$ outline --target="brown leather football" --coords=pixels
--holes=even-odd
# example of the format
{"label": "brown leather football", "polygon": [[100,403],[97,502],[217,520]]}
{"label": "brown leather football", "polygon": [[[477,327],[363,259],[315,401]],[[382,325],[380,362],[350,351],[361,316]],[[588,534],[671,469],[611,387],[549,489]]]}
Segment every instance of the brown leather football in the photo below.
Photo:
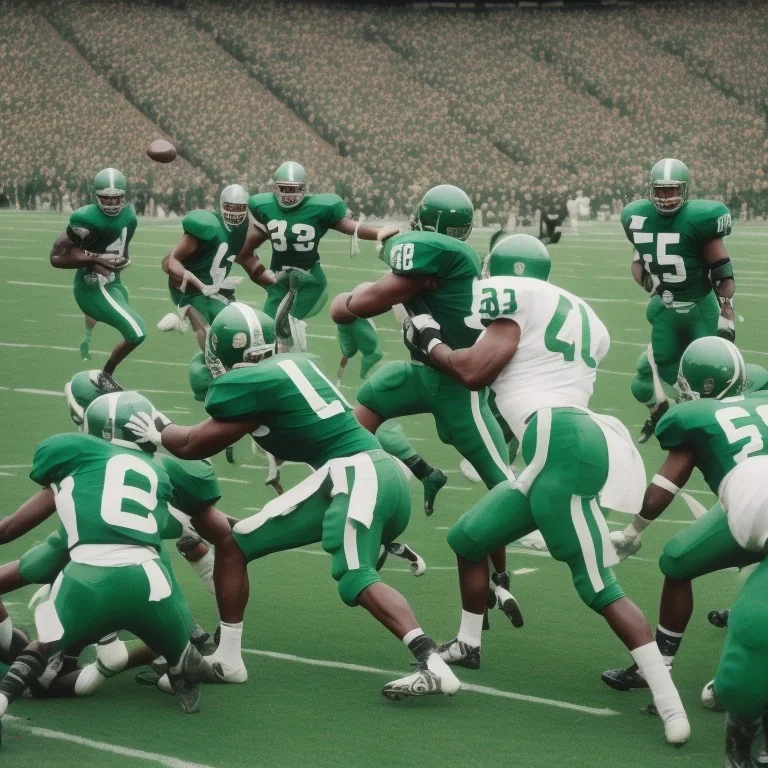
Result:
{"label": "brown leather football", "polygon": [[175,147],[169,141],[162,139],[157,139],[150,144],[146,151],[147,156],[154,161],[162,163],[171,163],[177,156],[177,152]]}

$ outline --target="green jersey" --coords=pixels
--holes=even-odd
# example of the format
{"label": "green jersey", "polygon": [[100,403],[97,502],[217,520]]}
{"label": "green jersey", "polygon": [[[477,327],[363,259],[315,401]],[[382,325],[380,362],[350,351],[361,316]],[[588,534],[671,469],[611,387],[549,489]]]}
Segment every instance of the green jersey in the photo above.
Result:
{"label": "green jersey", "polygon": [[768,393],[759,392],[752,395],[731,397],[720,400],[705,398],[676,405],[658,422],[655,433],[662,448],[668,450],[687,444],[695,449],[697,465],[712,491],[716,494],[723,479],[735,466],[750,457],[768,455]]}
{"label": "green jersey", "polygon": [[[194,210],[185,216],[182,221],[183,231],[196,239],[200,244],[194,255],[184,260],[184,267],[206,285],[220,285],[229,275],[234,260],[244,245],[248,229],[247,220],[237,227],[227,227],[220,214],[202,210]],[[195,294],[200,292],[188,285],[186,293]]]}
{"label": "green jersey", "polygon": [[82,433],[54,435],[39,444],[35,452],[30,478],[41,486],[51,486],[56,496],[57,512],[67,533],[69,549],[82,544],[150,546],[158,550],[161,544],[160,531],[165,525],[173,492],[168,476],[163,468],[154,462],[150,454]]}
{"label": "green jersey", "polygon": [[174,508],[191,517],[200,513],[210,506],[215,504],[221,497],[220,487],[212,464],[206,460],[189,461],[158,453],[153,459],[168,475],[172,488],[172,497],[170,503]]}
{"label": "green jersey", "polygon": [[634,244],[636,260],[642,259],[651,276],[657,293],[665,303],[698,301],[712,291],[709,268],[702,258],[702,248],[707,241],[729,235],[732,229],[731,215],[725,204],[706,200],[689,200],[675,215],[661,215],[648,198],[629,203],[622,211],[621,221],[627,237]]}
{"label": "green jersey", "polygon": [[248,207],[259,228],[269,235],[272,246],[272,259],[270,268],[276,272],[287,266],[309,270],[319,259],[318,246],[321,239],[331,226],[345,217],[347,209],[343,200],[337,194],[320,194],[306,195],[298,206],[290,209],[282,209],[273,193],[254,194],[249,200]]}
{"label": "green jersey", "polygon": [[[126,254],[131,240],[137,228],[137,218],[132,205],[125,206],[117,216],[108,216],[94,203],[78,209],[71,214],[66,233],[75,246],[95,253]],[[92,268],[82,267],[77,270],[78,277],[86,272],[91,272]],[[113,273],[109,282],[120,281],[120,273]]]}
{"label": "green jersey", "polygon": [[220,421],[253,420],[262,425],[252,433],[253,438],[265,450],[281,459],[307,463],[316,468],[330,460],[380,448],[377,439],[358,423],[349,404],[338,390],[306,354],[279,354],[254,365],[233,370],[213,380],[206,399],[205,408],[210,416]]}
{"label": "green jersey", "polygon": [[453,348],[464,348],[472,346],[482,332],[466,323],[472,318],[473,298],[473,287],[481,272],[481,260],[469,245],[457,239],[439,233],[420,231],[413,231],[390,238],[386,243],[384,259],[395,274],[406,276],[429,276],[437,278],[437,286],[434,291],[425,292],[405,302],[404,306],[411,315],[430,313],[440,325],[446,342]]}

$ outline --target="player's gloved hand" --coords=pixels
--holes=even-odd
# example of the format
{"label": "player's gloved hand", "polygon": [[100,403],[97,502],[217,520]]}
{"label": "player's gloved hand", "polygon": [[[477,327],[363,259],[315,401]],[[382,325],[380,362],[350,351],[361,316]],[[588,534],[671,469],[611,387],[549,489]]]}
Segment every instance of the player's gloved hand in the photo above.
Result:
{"label": "player's gloved hand", "polygon": [[130,265],[130,259],[122,254],[109,253],[101,254],[91,253],[91,256],[94,262],[112,271],[121,271]]}
{"label": "player's gloved hand", "polygon": [[623,560],[639,551],[642,546],[641,536],[643,531],[647,528],[651,521],[647,520],[639,515],[634,515],[633,521],[623,531],[614,531],[610,533],[610,538],[620,559]]}
{"label": "player's gloved hand", "polygon": [[129,430],[135,434],[137,438],[137,442],[146,442],[151,443],[159,447],[161,444],[161,433],[166,426],[172,422],[169,419],[159,412],[153,409],[151,414],[144,412],[132,415],[126,425]]}
{"label": "player's gloved hand", "polygon": [[403,337],[406,348],[419,360],[428,361],[431,350],[439,344],[444,343],[439,324],[429,313],[406,318],[403,325]]}
{"label": "player's gloved hand", "polygon": [[729,319],[721,315],[718,318],[718,328],[717,335],[731,342],[735,342],[736,333],[735,332],[735,324],[733,319]]}

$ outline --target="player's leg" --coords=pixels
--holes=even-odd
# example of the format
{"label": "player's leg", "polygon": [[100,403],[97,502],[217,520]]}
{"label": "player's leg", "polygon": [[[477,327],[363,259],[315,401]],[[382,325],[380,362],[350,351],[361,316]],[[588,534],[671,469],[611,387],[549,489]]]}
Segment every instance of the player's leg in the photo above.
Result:
{"label": "player's leg", "polygon": [[92,339],[93,328],[95,327],[97,321],[85,314],[84,315],[84,336],[82,341],[80,342],[79,349],[82,360],[90,360],[90,346]]}
{"label": "player's leg", "polygon": [[523,452],[527,467],[517,480],[520,491],[529,495],[534,519],[546,541],[551,555],[569,566],[577,593],[586,605],[604,617],[611,628],[629,650],[650,686],[656,707],[663,720],[667,741],[681,743],[687,740],[690,730],[684,708],[644,616],[633,602],[625,596],[610,567],[617,562],[603,515],[596,498],[608,477],[608,448],[601,430],[588,414],[572,409],[540,409],[530,422],[523,439]]}
{"label": "player's leg", "polygon": [[688,328],[688,343],[696,339],[706,336],[712,336],[717,335],[718,329],[718,320],[720,312],[720,305],[713,290],[711,293],[699,300],[691,311],[686,317],[686,321]]}
{"label": "player's leg", "polygon": [[416,366],[407,362],[400,361],[388,363],[375,372],[363,385],[357,394],[358,404],[355,408],[355,415],[359,423],[377,436],[387,452],[401,460],[422,483],[424,491],[424,508],[427,515],[432,514],[437,493],[447,483],[447,477],[439,470],[430,465],[416,453],[399,427],[387,428],[382,432],[381,428],[384,422],[400,416],[420,414],[431,410],[430,403],[426,402]]}
{"label": "player's leg", "polygon": [[[5,606],[0,598],[0,663],[10,664],[27,645],[29,641],[27,635],[14,625]],[[0,567],[0,597],[5,595],[29,584],[21,576],[19,572],[19,560]]]}
{"label": "player's leg", "polygon": [[382,360],[383,354],[379,347],[379,337],[375,326],[372,320],[368,319],[361,319],[352,324],[356,338],[356,343],[362,355],[361,362],[360,375],[361,379],[365,379],[376,364]]}
{"label": "player's leg", "polygon": [[315,263],[309,271],[311,278],[301,282],[296,298],[291,309],[290,316],[297,321],[303,321],[312,317],[319,313],[326,304],[328,295],[327,290],[327,278],[319,263]]}
{"label": "player's leg", "polygon": [[354,331],[355,326],[358,321],[354,323],[342,325],[343,324],[336,324],[337,338],[342,355],[336,379],[336,387],[340,386],[348,362],[359,350],[356,340],[356,335]]}
{"label": "player's leg", "polygon": [[[448,662],[475,669],[480,667],[481,634],[489,587],[488,557],[491,552],[504,549],[507,544],[534,531],[536,526],[531,513],[529,499],[506,482],[498,485],[459,519],[448,532],[447,539],[457,558],[462,607],[461,624],[456,638],[440,646],[441,655]],[[515,625],[522,626],[522,617],[516,600],[514,602],[518,618]]]}
{"label": "player's leg", "polygon": [[344,486],[334,489],[323,523],[323,547],[332,557],[332,576],[337,581],[340,598],[349,606],[361,605],[413,653],[419,666],[416,671],[385,686],[381,693],[395,700],[407,697],[438,693],[454,695],[460,686],[458,680],[436,653],[436,643],[423,632],[407,600],[396,590],[382,581],[377,569],[380,547],[393,541],[406,528],[410,514],[410,494],[405,479],[395,461],[385,451],[372,451],[354,456],[355,465],[347,468]]}

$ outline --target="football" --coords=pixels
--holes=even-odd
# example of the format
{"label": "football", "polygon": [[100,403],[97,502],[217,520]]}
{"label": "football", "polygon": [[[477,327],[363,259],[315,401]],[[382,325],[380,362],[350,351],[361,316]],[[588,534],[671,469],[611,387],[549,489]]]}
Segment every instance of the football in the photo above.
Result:
{"label": "football", "polygon": [[169,141],[162,139],[157,139],[150,144],[146,151],[147,156],[154,161],[162,163],[171,163],[177,156],[177,152],[175,147]]}

